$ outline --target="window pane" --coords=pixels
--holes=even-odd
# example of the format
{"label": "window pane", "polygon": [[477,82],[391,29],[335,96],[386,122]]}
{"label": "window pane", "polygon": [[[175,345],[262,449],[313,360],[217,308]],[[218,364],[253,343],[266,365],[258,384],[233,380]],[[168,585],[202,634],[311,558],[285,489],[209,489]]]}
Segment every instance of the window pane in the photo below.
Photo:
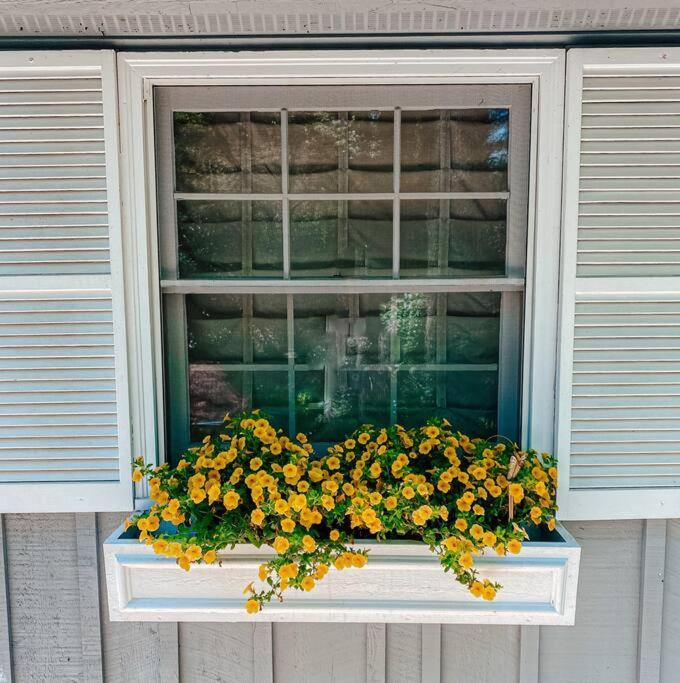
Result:
{"label": "window pane", "polygon": [[403,111],[401,119],[401,171],[400,188],[402,192],[430,192],[507,191],[508,126],[509,109],[470,109],[459,110]]}
{"label": "window pane", "polygon": [[279,113],[238,112],[204,113],[186,112],[174,112],[175,169],[175,187],[177,192],[272,193],[281,192],[281,150],[280,117]]}
{"label": "window pane", "polygon": [[178,201],[177,206],[179,264],[180,278],[281,277],[283,272],[282,219],[280,202],[266,201]]}
{"label": "window pane", "polygon": [[243,371],[225,370],[219,365],[212,365],[189,363],[190,437],[194,443],[216,429],[222,422],[224,415],[258,407],[269,416],[277,427],[287,428],[288,400],[287,371]]}
{"label": "window pane", "polygon": [[288,354],[286,299],[285,295],[191,295],[186,297],[187,325],[189,356],[190,362],[255,363],[286,363]]}
{"label": "window pane", "polygon": [[506,234],[506,201],[491,199],[461,199],[437,200],[400,200],[400,274],[404,277],[468,277],[505,276]]}
{"label": "window pane", "polygon": [[338,440],[361,423],[387,424],[395,417],[409,427],[433,415],[447,416],[457,428],[479,435],[493,434],[496,425],[499,348],[500,293],[405,294],[195,295],[186,296],[191,438],[197,439],[219,423],[225,413],[257,406],[274,417],[278,426],[309,432],[314,443]]}
{"label": "window pane", "polygon": [[[414,370],[398,372],[398,404],[397,421],[407,427],[422,424],[427,418],[436,416],[448,419],[455,430],[459,430],[473,437],[488,437],[497,434],[498,388],[498,371],[455,371],[429,372]],[[516,435],[506,435],[512,438]]]}
{"label": "window pane", "polygon": [[380,192],[391,192],[393,188],[393,113],[381,111],[349,112],[293,112],[289,114],[288,123],[289,190],[293,193]]}
{"label": "window pane", "polygon": [[389,277],[392,273],[392,201],[341,201],[290,201],[290,214],[291,277]]}

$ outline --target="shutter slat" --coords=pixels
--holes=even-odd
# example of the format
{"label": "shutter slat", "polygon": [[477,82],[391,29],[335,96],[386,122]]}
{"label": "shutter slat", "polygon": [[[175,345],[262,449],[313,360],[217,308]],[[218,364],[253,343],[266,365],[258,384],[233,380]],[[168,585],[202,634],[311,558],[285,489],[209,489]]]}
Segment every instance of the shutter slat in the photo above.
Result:
{"label": "shutter slat", "polygon": [[[0,275],[63,274],[98,274],[110,272],[110,254],[108,248],[108,210],[105,175],[105,136],[102,77],[74,72],[72,76],[49,78],[42,76],[24,77],[18,72],[0,72],[0,238],[16,238],[10,242],[0,242]],[[72,243],[56,242],[55,238],[74,238]],[[50,225],[59,229],[47,230]]]}

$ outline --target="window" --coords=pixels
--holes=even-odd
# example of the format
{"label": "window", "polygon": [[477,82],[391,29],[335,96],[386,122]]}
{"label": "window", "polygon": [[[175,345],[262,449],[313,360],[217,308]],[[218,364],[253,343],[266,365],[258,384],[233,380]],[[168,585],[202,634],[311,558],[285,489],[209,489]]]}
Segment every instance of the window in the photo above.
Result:
{"label": "window", "polygon": [[289,432],[306,431],[319,446],[339,438],[360,422],[413,424],[433,414],[446,417],[461,430],[480,435],[500,434],[519,439],[521,345],[526,252],[530,85],[382,86],[160,87],[155,90],[156,135],[165,368],[166,428],[171,457],[216,427],[225,413],[259,406]]}

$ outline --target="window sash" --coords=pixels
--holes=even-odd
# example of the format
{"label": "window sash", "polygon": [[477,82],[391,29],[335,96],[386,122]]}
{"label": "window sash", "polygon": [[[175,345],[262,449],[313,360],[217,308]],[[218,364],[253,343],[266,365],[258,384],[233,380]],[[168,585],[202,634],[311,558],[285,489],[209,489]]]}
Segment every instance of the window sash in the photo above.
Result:
{"label": "window sash", "polygon": [[[502,292],[498,373],[498,432],[519,435],[519,407],[521,403],[521,344],[525,282],[531,85],[466,85],[347,87],[335,86],[235,87],[156,87],[154,93],[155,104],[158,212],[160,239],[161,291],[165,301],[166,331],[164,349],[169,361],[166,380],[174,385],[173,402],[167,405],[168,444],[171,456],[179,452],[190,442],[187,327],[184,295],[198,293],[287,294],[289,344],[293,343],[293,293],[374,293],[427,292],[437,294],[453,292]],[[505,108],[510,109],[507,180],[507,192],[400,192],[401,110]],[[281,117],[281,193],[194,193],[174,191],[174,162],[173,111],[239,111],[278,112]],[[378,193],[293,193],[288,191],[287,117],[289,111],[343,111],[378,110],[394,112],[393,191]],[[485,278],[399,278],[400,252],[400,203],[402,199],[439,199],[441,203],[454,199],[506,199],[506,276]],[[179,279],[176,204],[178,200],[220,200],[281,201],[283,218],[283,278],[264,279],[232,278],[226,279]],[[290,279],[289,202],[297,199],[336,201],[346,199],[393,201],[393,254],[392,279]],[[295,434],[294,385],[292,381],[296,368],[293,349],[289,349],[289,362],[280,368],[289,372],[289,429]],[[396,421],[396,366],[391,370],[390,417]],[[257,366],[257,371],[273,369],[269,366]],[[250,366],[247,362],[239,367],[246,372]],[[442,342],[437,338],[438,354]],[[442,151],[449,141],[442,141]],[[449,369],[446,363],[437,367]]]}

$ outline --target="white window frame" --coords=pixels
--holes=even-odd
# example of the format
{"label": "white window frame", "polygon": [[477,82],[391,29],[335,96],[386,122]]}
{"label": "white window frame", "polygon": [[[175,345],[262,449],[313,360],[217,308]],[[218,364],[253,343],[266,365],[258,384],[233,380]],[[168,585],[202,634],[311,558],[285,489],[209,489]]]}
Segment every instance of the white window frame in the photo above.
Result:
{"label": "white window frame", "polygon": [[[161,331],[154,146],[153,87],[159,85],[227,85],[506,84],[532,84],[525,311],[522,371],[521,427],[523,443],[539,450],[555,451],[555,383],[557,360],[558,301],[565,62],[565,50],[419,50],[169,53],[120,53],[118,57],[121,157],[121,192],[130,384],[131,427],[134,453],[142,454],[150,464],[164,461]],[[137,498],[147,495],[142,485],[138,485]],[[559,468],[569,468],[566,461]]]}

